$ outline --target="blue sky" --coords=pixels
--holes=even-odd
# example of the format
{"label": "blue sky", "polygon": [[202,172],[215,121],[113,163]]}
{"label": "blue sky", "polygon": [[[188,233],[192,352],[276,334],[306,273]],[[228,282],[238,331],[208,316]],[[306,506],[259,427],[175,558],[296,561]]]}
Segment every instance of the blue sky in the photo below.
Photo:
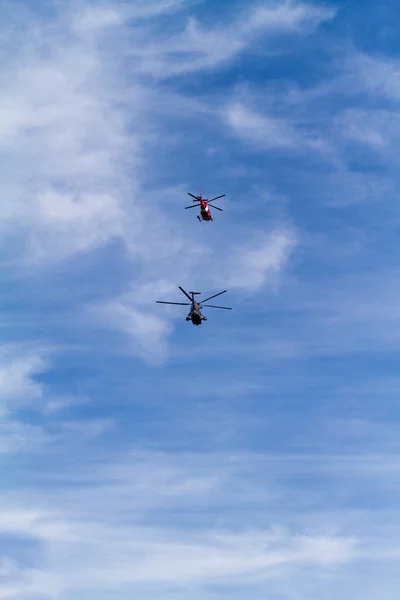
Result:
{"label": "blue sky", "polygon": [[[370,600],[399,598],[399,430],[399,210],[400,76],[399,15],[396,2],[338,2],[169,0],[41,2],[7,0],[1,4],[0,115],[0,282],[2,347],[0,357],[0,600],[245,600]],[[198,329],[185,321],[185,308],[156,305],[155,299],[182,301],[178,285],[209,295],[228,288],[224,301],[233,312],[208,310],[208,322]],[[188,191],[195,193],[201,188],[208,197],[225,193],[213,223],[198,223],[192,211],[185,211]]]}

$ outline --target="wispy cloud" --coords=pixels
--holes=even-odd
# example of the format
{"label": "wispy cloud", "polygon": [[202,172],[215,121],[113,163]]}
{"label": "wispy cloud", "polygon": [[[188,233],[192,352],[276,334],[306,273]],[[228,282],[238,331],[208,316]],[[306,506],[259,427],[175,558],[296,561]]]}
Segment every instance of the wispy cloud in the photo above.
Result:
{"label": "wispy cloud", "polygon": [[[395,533],[400,525],[392,521],[393,514],[385,509],[374,517],[371,511],[351,510],[351,497],[355,500],[360,486],[392,476],[385,468],[386,459],[377,457],[375,471],[358,470],[363,458],[329,457],[237,455],[168,455],[137,451],[130,455],[88,463],[74,481],[69,475],[45,476],[46,491],[42,493],[27,486],[18,493],[12,493],[3,498],[0,520],[0,535],[10,540],[4,564],[8,588],[15,594],[20,590],[28,598],[35,597],[41,584],[41,593],[69,598],[77,589],[85,598],[107,587],[124,598],[151,586],[154,593],[165,593],[177,599],[183,588],[190,587],[192,595],[200,598],[205,585],[223,591],[232,580],[237,588],[246,587],[261,598],[265,592],[292,596],[287,587],[289,580],[305,593],[310,585],[317,586],[322,598],[329,598],[324,580],[335,574],[336,589],[342,590],[344,598],[351,597],[346,591],[345,575],[350,565],[367,565],[377,557],[389,567],[397,559]],[[324,511],[315,507],[309,512],[308,483],[312,472],[314,493],[332,490],[331,501]],[[15,539],[30,539],[32,546],[30,568],[13,544]],[[347,481],[347,509],[336,504],[341,496],[337,489],[338,473]],[[382,539],[376,526],[391,522],[394,527],[390,538]],[[356,573],[356,585],[362,585],[362,571]],[[291,527],[281,525],[282,519],[291,521]],[[174,519],[177,514],[185,517],[181,520]]]}
{"label": "wispy cloud", "polygon": [[125,299],[121,298],[94,310],[96,321],[101,322],[103,326],[119,330],[127,336],[132,338],[132,350],[134,354],[152,363],[156,363],[163,362],[167,357],[167,344],[166,339],[171,330],[170,325],[165,320],[137,307],[134,300]]}
{"label": "wispy cloud", "polygon": [[354,91],[361,88],[379,97],[384,97],[389,100],[396,101],[400,99],[400,65],[398,59],[393,56],[375,56],[360,52],[354,52],[345,63],[346,75],[352,85],[349,91]]}
{"label": "wispy cloud", "polygon": [[203,70],[208,70],[220,67],[251,46],[254,40],[265,35],[274,36],[287,33],[298,33],[315,28],[323,21],[331,20],[336,12],[331,8],[319,7],[314,5],[288,1],[278,4],[274,2],[250,6],[240,16],[221,26],[202,26],[195,17],[190,17],[184,31],[175,31],[170,33],[168,38],[159,37],[156,44],[152,43],[150,47],[145,44],[133,51],[140,69],[154,76],[165,78]]}
{"label": "wispy cloud", "polygon": [[[291,531],[271,519],[262,519],[261,515],[266,505],[270,505],[268,486],[253,482],[260,495],[255,503],[249,480],[243,489],[243,475],[247,470],[245,457],[237,457],[231,461],[225,457],[213,456],[212,466],[197,456],[173,457],[140,453],[118,465],[99,464],[88,476],[95,488],[85,491],[84,483],[69,481],[69,491],[49,487],[53,509],[47,509],[41,494],[25,491],[30,497],[30,509],[21,496],[5,499],[0,517],[0,531],[2,535],[28,537],[41,547],[44,559],[35,561],[36,571],[40,572],[42,582],[53,582],[59,594],[68,597],[76,588],[90,594],[107,587],[122,594],[129,594],[145,585],[152,585],[156,591],[165,588],[171,593],[179,593],[181,586],[190,585],[200,592],[199,586],[225,585],[234,578],[237,585],[253,585],[263,579],[274,590],[276,577],[280,582],[293,567],[333,568],[354,560],[358,554],[354,536],[301,532],[299,527]],[[10,574],[10,585],[24,586],[24,572],[35,591],[35,576],[17,560],[18,568]],[[177,511],[186,512],[186,527],[171,525],[171,517]],[[249,497],[260,523],[246,517]],[[153,522],[155,508],[162,509],[158,524]],[[47,586],[40,591],[53,597],[55,590]],[[124,508],[127,496],[131,499],[128,513]],[[214,514],[210,517],[207,504]],[[34,592],[27,587],[25,593]]]}
{"label": "wispy cloud", "polygon": [[42,356],[37,354],[23,353],[16,352],[15,349],[4,346],[2,350],[2,355],[0,359],[0,400],[4,403],[3,407],[11,405],[13,401],[20,402],[27,402],[42,397],[43,393],[43,385],[34,377],[46,371],[48,367],[47,363]]}
{"label": "wispy cloud", "polygon": [[293,147],[297,146],[301,139],[294,129],[286,122],[282,119],[270,117],[258,114],[239,102],[228,107],[226,115],[227,121],[235,133],[252,142],[266,148]]}
{"label": "wispy cloud", "polygon": [[[2,176],[2,188],[7,191],[2,226],[9,232],[25,231],[24,258],[35,261],[55,260],[104,243],[113,236],[122,234],[122,187],[128,185],[132,191],[134,179],[121,181],[115,170],[128,152],[127,138],[121,114],[116,110],[109,85],[111,67],[103,62],[95,40],[75,35],[71,29],[67,40],[64,35],[69,26],[67,21],[55,27],[45,22],[37,23],[42,35],[37,36],[28,31],[21,48],[13,48],[13,57],[2,73],[2,78],[8,81],[6,94],[2,96],[0,108],[1,153],[7,158],[7,167]],[[129,155],[133,157],[134,145],[129,141]],[[46,59],[42,51],[42,43],[48,50]]]}
{"label": "wispy cloud", "polygon": [[221,269],[224,275],[219,277],[220,285],[224,281],[229,288],[256,291],[266,284],[276,289],[279,284],[279,279],[282,275],[292,252],[297,244],[296,233],[292,228],[273,230],[269,233],[255,233],[253,239],[242,245],[236,245]]}

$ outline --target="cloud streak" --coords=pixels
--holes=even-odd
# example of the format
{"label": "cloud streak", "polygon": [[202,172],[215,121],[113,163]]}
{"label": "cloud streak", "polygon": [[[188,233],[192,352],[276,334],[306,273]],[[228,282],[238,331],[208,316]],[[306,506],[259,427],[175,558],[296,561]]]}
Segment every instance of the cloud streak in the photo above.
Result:
{"label": "cloud streak", "polygon": [[333,9],[307,4],[287,1],[279,4],[273,2],[265,4],[253,5],[239,17],[230,22],[225,23],[223,27],[202,26],[195,17],[190,17],[183,32],[175,32],[167,39],[159,37],[157,45],[152,44],[149,48],[145,45],[135,50],[133,54],[137,59],[140,69],[144,72],[160,78],[174,77],[197,71],[217,69],[230,62],[238,55],[246,51],[256,39],[265,36],[275,36],[312,30],[322,22],[331,20],[336,13]]}
{"label": "cloud streak", "polygon": [[20,402],[28,402],[32,399],[40,399],[43,395],[43,386],[34,377],[46,371],[48,367],[47,363],[39,354],[19,353],[15,349],[4,346],[2,350],[2,355],[0,359],[0,399],[4,404],[4,406],[12,405],[13,401]]}
{"label": "cloud streak", "polygon": [[[36,562],[35,572],[20,565],[8,572],[11,589],[17,590],[21,586],[27,598],[37,592],[37,576],[45,587],[40,591],[52,598],[57,594],[68,599],[77,589],[86,594],[96,593],[106,586],[115,592],[129,594],[145,585],[155,586],[155,590],[167,589],[174,597],[182,586],[190,585],[200,592],[199,585],[225,585],[233,579],[240,585],[252,585],[259,580],[270,581],[273,590],[275,577],[281,578],[291,569],[302,565],[320,569],[337,567],[354,559],[357,554],[355,539],[343,535],[309,534],[287,530],[274,524],[249,528],[245,526],[248,512],[245,507],[252,494],[250,480],[242,491],[244,472],[248,471],[246,457],[237,458],[231,463],[227,457],[214,457],[214,468],[196,456],[178,458],[142,453],[117,465],[98,464],[88,478],[96,487],[85,491],[85,483],[69,482],[68,491],[50,489],[52,509],[47,509],[43,497],[35,492],[31,496],[31,508],[25,508],[23,499],[14,498],[13,507],[4,502],[0,517],[0,536],[21,536],[32,539],[41,549],[42,560]],[[203,511],[209,502],[216,511],[221,506],[231,524],[221,528]],[[257,502],[251,501],[260,518],[268,496],[263,484],[255,484],[259,492],[264,491]],[[185,528],[171,524],[171,517],[184,510],[187,515]],[[159,525],[152,523],[155,507],[163,508]],[[208,524],[195,523],[201,513]],[[129,511],[124,508],[128,495],[131,499]]]}
{"label": "cloud streak", "polygon": [[221,285],[223,281],[230,288],[254,292],[266,285],[276,289],[279,287],[279,279],[283,274],[289,259],[297,243],[295,231],[289,229],[273,230],[269,233],[262,233],[254,234],[253,240],[243,245],[237,245],[230,254],[229,261],[221,271],[225,274],[218,279]]}
{"label": "cloud streak", "polygon": [[[231,456],[168,455],[137,450],[129,456],[97,459],[94,463],[88,462],[76,481],[64,476],[49,475],[44,493],[27,488],[3,498],[0,514],[0,538],[32,540],[33,568],[24,566],[11,542],[3,564],[8,593],[31,599],[39,592],[50,597],[69,598],[78,591],[84,598],[107,588],[125,598],[134,593],[143,594],[150,585],[155,593],[164,592],[178,599],[183,588],[190,586],[194,597],[201,597],[203,585],[221,591],[233,581],[240,588],[246,586],[259,599],[266,593],[283,593],[288,576],[296,588],[305,592],[312,581],[322,598],[330,598],[326,578],[333,574],[345,593],[343,575],[350,564],[367,564],[379,555],[387,564],[396,559],[395,538],[382,543],[374,528],[380,519],[391,520],[391,513],[384,510],[371,519],[372,513],[330,506],[327,512],[314,507],[312,515],[304,508],[309,506],[307,487],[308,473],[313,472],[315,490],[327,489],[325,484],[337,490],[336,478],[340,472],[352,486],[353,494],[370,479],[391,478],[385,467],[387,459],[377,457],[377,471],[359,470],[359,463],[365,459],[357,456],[353,462],[341,457],[276,456],[239,455]],[[280,524],[293,512],[294,502],[303,509],[292,516],[290,528]],[[284,483],[291,475],[296,477],[289,489]],[[325,485],[317,476],[323,474]],[[337,502],[333,493],[331,504]],[[253,476],[263,473],[263,478]]]}

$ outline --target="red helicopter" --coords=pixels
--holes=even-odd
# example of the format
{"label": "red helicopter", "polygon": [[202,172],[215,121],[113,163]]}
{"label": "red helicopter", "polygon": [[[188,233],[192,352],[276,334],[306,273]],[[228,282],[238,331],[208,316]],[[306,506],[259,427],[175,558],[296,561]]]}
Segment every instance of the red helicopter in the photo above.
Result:
{"label": "red helicopter", "polygon": [[192,201],[197,203],[190,206],[185,207],[185,209],[192,208],[200,206],[200,213],[197,217],[199,222],[204,221],[213,221],[212,215],[209,206],[218,210],[222,212],[222,209],[211,204],[210,203],[216,200],[225,196],[225,194],[221,195],[210,200],[202,198],[202,189],[199,196],[195,196],[189,192],[188,195],[195,199]]}

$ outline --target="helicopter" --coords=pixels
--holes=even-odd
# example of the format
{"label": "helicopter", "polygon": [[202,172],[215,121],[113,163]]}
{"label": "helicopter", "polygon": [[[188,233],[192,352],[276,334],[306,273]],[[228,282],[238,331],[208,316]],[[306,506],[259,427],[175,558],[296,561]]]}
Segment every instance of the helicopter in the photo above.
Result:
{"label": "helicopter", "polygon": [[210,200],[202,198],[202,189],[199,196],[195,196],[190,193],[187,194],[193,198],[193,202],[198,202],[190,206],[185,207],[185,209],[193,208],[200,206],[200,214],[196,216],[199,222],[204,221],[213,221],[212,215],[209,206],[218,210],[222,212],[222,209],[210,203],[216,200],[225,196],[225,194],[221,195]]}
{"label": "helicopter", "polygon": [[206,321],[208,319],[202,315],[201,310],[204,306],[214,308],[224,309],[229,310],[233,310],[228,307],[201,304],[222,294],[226,293],[226,290],[207,298],[200,302],[195,302],[194,296],[200,294],[200,292],[190,292],[190,296],[183,288],[179,286],[179,288],[182,292],[191,302],[175,302],[155,301],[158,303],[178,305],[191,305],[190,311],[187,317],[186,316],[186,321],[192,321],[192,324],[197,326],[201,325],[202,321]]}

